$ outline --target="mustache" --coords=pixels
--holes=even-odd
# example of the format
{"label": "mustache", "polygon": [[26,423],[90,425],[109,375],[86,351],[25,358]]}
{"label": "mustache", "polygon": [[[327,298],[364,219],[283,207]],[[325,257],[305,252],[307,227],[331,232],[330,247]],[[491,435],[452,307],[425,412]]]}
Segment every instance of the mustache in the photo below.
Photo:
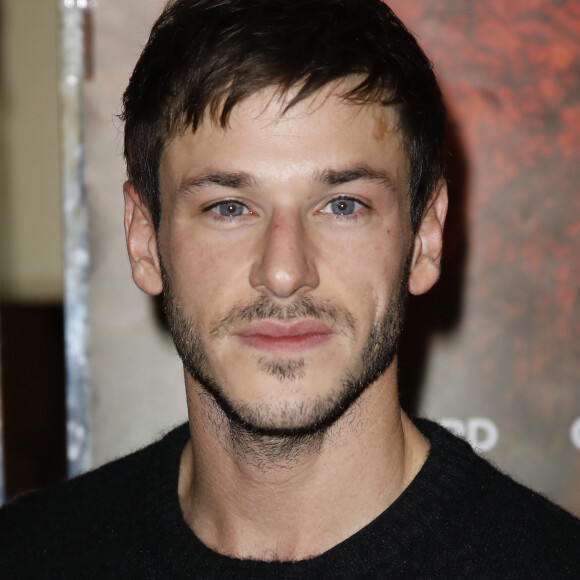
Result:
{"label": "mustache", "polygon": [[249,304],[236,306],[226,315],[213,323],[210,328],[210,334],[215,338],[222,338],[237,326],[261,320],[271,320],[288,321],[304,318],[320,320],[333,326],[343,333],[355,334],[355,323],[354,318],[350,312],[344,308],[338,307],[327,301],[315,300],[308,296],[302,297],[287,305],[280,305],[269,297],[263,296]]}

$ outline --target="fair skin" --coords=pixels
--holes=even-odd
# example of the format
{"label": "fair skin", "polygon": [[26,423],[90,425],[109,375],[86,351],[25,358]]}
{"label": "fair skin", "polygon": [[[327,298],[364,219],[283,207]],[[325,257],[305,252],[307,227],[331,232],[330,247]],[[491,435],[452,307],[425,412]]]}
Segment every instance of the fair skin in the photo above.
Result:
{"label": "fair skin", "polygon": [[[433,192],[416,235],[411,232],[407,192],[407,161],[396,129],[396,114],[392,109],[344,102],[336,85],[300,103],[282,115],[280,98],[273,89],[259,92],[237,105],[225,130],[206,118],[196,132],[187,131],[167,144],[161,159],[162,223],[156,233],[148,212],[130,183],[125,185],[127,243],[135,282],[145,292],[158,295],[163,289],[159,251],[180,313],[197,328],[205,349],[207,373],[220,385],[224,397],[240,416],[266,430],[307,427],[319,401],[330,402],[346,378],[361,373],[361,355],[373,326],[396,297],[407,256],[411,255],[408,290],[416,295],[427,291],[438,279],[447,196],[444,183]],[[324,552],[368,524],[399,496],[425,462],[429,445],[401,410],[397,399],[396,359],[317,440],[316,445],[298,446],[293,454],[268,454],[259,446],[273,438],[254,437],[252,447],[236,447],[228,435],[228,418],[186,369],[185,376],[191,438],[182,455],[178,492],[185,520],[204,543],[224,555],[265,560],[301,560]],[[250,320],[237,319],[217,332],[211,332],[234,309],[262,298],[285,309],[305,298],[332,306],[345,317]],[[300,369],[285,376],[267,370],[275,365]]]}

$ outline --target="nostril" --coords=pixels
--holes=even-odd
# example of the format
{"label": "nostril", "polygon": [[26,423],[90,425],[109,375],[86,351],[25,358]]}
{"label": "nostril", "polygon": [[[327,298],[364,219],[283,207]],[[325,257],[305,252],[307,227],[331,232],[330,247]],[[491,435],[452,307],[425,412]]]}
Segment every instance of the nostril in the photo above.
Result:
{"label": "nostril", "polygon": [[318,277],[315,266],[309,259],[308,255],[301,251],[289,247],[287,252],[276,253],[270,247],[264,257],[254,265],[250,274],[250,282],[252,286],[279,298],[291,296],[301,289],[306,288],[312,288],[318,285]]}

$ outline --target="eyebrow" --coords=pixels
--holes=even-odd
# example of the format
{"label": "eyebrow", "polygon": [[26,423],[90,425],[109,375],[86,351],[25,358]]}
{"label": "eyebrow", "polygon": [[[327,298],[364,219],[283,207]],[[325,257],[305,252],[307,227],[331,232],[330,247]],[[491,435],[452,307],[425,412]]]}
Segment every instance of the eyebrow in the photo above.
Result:
{"label": "eyebrow", "polygon": [[241,189],[250,187],[256,185],[256,179],[248,173],[242,172],[233,172],[211,171],[194,177],[185,181],[180,185],[179,190],[183,192],[193,189],[199,189],[209,185],[216,185],[234,189]]}
{"label": "eyebrow", "polygon": [[[391,189],[396,189],[396,182],[388,173],[374,169],[364,163],[356,166],[340,169],[328,168],[314,172],[314,180],[325,185],[334,186],[361,180],[366,181],[379,182]],[[210,171],[185,180],[180,186],[178,190],[185,193],[211,185],[216,185],[233,189],[241,189],[258,186],[258,180],[249,173],[243,172]]]}
{"label": "eyebrow", "polygon": [[334,186],[360,180],[366,181],[379,182],[392,189],[396,189],[396,182],[388,173],[374,169],[364,163],[353,167],[342,169],[332,169],[328,168],[315,173],[315,180],[324,184]]}

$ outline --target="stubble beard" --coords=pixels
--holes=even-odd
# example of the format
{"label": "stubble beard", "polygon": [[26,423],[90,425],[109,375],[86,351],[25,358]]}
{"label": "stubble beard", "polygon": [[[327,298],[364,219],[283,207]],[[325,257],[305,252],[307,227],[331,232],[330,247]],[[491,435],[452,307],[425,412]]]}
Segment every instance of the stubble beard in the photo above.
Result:
{"label": "stubble beard", "polygon": [[[198,384],[210,407],[227,420],[217,422],[215,416],[210,417],[211,423],[221,428],[226,424],[229,443],[233,451],[260,466],[274,463],[287,464],[306,452],[312,452],[319,448],[329,428],[349,410],[364,391],[380,377],[392,363],[396,354],[402,329],[407,295],[408,266],[407,262],[396,294],[391,298],[385,311],[374,320],[356,366],[359,374],[348,373],[328,395],[271,409],[268,405],[252,405],[229,401],[224,389],[211,374],[204,340],[196,321],[185,316],[181,307],[172,290],[170,280],[162,264],[164,309],[176,349],[187,372]],[[332,323],[346,334],[355,332],[354,318],[347,310],[307,297],[301,297],[289,306],[280,306],[264,295],[249,305],[235,308],[226,316],[213,324],[210,333],[213,338],[224,337],[235,323],[269,319],[285,321],[308,317]],[[257,362],[263,372],[281,381],[296,381],[304,378],[305,362],[303,358],[286,359],[262,357]]]}

